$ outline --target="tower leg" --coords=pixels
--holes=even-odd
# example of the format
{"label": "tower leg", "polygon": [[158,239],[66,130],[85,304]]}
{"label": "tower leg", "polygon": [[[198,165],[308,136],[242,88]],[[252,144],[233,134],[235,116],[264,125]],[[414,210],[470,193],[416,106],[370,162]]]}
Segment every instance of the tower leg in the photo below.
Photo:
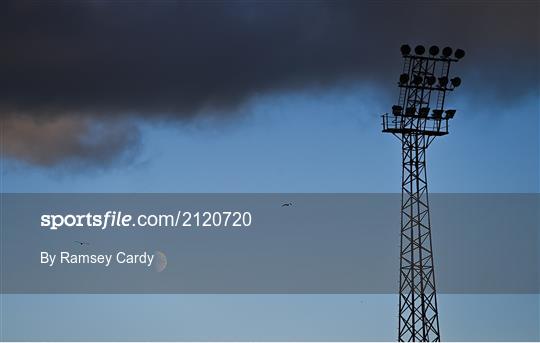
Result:
{"label": "tower leg", "polygon": [[425,155],[428,141],[424,135],[412,134],[402,134],[402,183],[401,228],[400,272],[399,295],[399,316],[398,341],[440,341],[438,314],[432,248]]}

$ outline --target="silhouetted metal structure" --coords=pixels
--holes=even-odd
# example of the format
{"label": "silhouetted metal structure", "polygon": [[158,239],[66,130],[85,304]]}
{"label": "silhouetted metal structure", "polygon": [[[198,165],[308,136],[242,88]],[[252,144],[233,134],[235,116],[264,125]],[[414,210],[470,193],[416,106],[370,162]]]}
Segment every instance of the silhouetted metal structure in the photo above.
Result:
{"label": "silhouetted metal structure", "polygon": [[399,306],[398,341],[440,341],[438,313],[432,245],[426,167],[426,150],[436,137],[448,134],[449,120],[453,118],[456,110],[444,108],[447,92],[452,91],[461,84],[461,79],[457,77],[449,79],[450,64],[464,57],[464,51],[458,48],[454,54],[450,47],[445,47],[440,54],[438,46],[432,46],[426,54],[425,48],[419,44],[412,52],[409,45],[402,45],[401,50],[404,60],[402,73],[399,78],[398,85],[400,89],[398,103],[392,107],[392,115],[386,114],[382,116],[383,132],[391,133],[401,140],[402,148],[402,183]]}

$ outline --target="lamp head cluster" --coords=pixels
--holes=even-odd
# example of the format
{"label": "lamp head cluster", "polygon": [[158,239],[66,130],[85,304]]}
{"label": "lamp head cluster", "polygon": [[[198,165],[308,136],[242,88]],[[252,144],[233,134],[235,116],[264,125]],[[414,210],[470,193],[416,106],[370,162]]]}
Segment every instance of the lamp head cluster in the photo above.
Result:
{"label": "lamp head cluster", "polygon": [[456,76],[449,76],[452,63],[457,62],[465,56],[464,49],[441,48],[435,45],[428,48],[422,45],[418,45],[413,48],[405,43],[400,49],[403,59],[403,68],[398,80],[399,92],[398,103],[392,107],[392,114],[386,113],[382,115],[383,132],[391,133],[401,139],[407,135],[420,135],[430,137],[427,141],[428,146],[434,137],[448,134],[449,120],[455,117],[456,109],[445,109],[445,101],[447,94],[461,85],[461,78]]}
{"label": "lamp head cluster", "polygon": [[[451,90],[461,85],[461,78],[455,77],[449,79],[447,75],[442,75],[438,77],[432,74],[404,73],[399,76],[399,86],[428,87],[433,89]],[[423,58],[432,61],[453,62],[457,61],[465,56],[465,53],[463,49],[456,49],[455,51],[450,47],[445,47],[441,50],[438,46],[434,45],[429,48],[428,53],[431,56],[425,57],[422,56],[426,53],[426,48],[422,45],[417,45],[414,49],[414,54],[411,54],[412,50],[410,46],[406,44],[403,44],[400,49],[403,57],[413,59]],[[451,57],[453,52],[454,59]]]}
{"label": "lamp head cluster", "polygon": [[[428,50],[428,54],[433,57],[437,57],[443,59],[452,59],[452,54],[456,60],[462,59],[465,55],[465,51],[462,49],[456,49],[455,51],[450,47],[444,47],[441,52],[439,47],[433,44]],[[412,49],[408,44],[403,44],[400,49],[403,56],[411,56]],[[423,56],[426,52],[426,48],[422,45],[418,45],[414,48],[414,52],[417,57]]]}
{"label": "lamp head cluster", "polygon": [[407,73],[402,73],[399,78],[399,85],[402,86],[413,85],[418,87],[423,86],[434,87],[440,89],[453,89],[461,85],[461,77],[454,77],[450,79],[446,76],[436,77],[433,75],[429,75],[423,76],[416,74],[411,79]]}
{"label": "lamp head cluster", "polygon": [[450,109],[446,110],[440,109],[433,109],[430,114],[430,107],[419,107],[421,108],[409,107],[403,109],[403,107],[395,104],[392,108],[392,114],[395,116],[401,116],[412,117],[417,116],[421,118],[440,119],[452,119],[456,113],[456,109]]}
{"label": "lamp head cluster", "polygon": [[[415,106],[408,102],[402,102],[398,105],[392,107],[392,113],[396,116],[415,117],[433,119],[437,120],[444,119],[452,119],[455,114],[455,110],[447,110],[443,109],[445,92],[453,90],[461,85],[461,78],[456,76],[449,78],[448,74],[450,63],[455,62],[463,58],[465,54],[464,50],[460,49],[453,50],[451,47],[438,48],[435,44],[427,49],[422,45],[417,45],[413,50],[410,45],[404,44],[400,50],[406,62],[404,72],[400,75],[398,84],[401,88],[405,88],[405,94],[409,94],[413,92],[415,98],[420,94],[420,98],[425,99],[427,94],[431,94],[432,91],[438,93],[436,98],[443,98],[442,104],[437,101],[437,107],[430,112],[429,103],[430,96],[427,97],[427,101],[419,101]],[[436,66],[442,64],[442,69]]]}

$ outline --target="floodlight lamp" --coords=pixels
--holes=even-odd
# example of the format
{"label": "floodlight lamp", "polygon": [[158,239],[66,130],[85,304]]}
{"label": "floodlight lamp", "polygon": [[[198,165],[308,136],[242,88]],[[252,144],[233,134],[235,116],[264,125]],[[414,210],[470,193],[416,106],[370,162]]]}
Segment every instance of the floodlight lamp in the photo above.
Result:
{"label": "floodlight lamp", "polygon": [[392,111],[393,115],[397,116],[402,114],[402,108],[403,110],[402,106],[395,105],[393,106],[392,107]]}
{"label": "floodlight lamp", "polygon": [[447,58],[451,56],[452,52],[452,48],[448,47],[445,47],[442,51],[442,55]]}
{"label": "floodlight lamp", "polygon": [[419,109],[419,116],[422,117],[427,117],[429,113],[430,109],[429,107],[423,107]]}
{"label": "floodlight lamp", "polygon": [[429,50],[429,54],[433,56],[437,55],[439,52],[439,47],[434,45],[432,46],[431,46]]}
{"label": "floodlight lamp", "polygon": [[405,115],[409,116],[413,116],[414,115],[416,110],[415,107],[407,107],[406,110]]}
{"label": "floodlight lamp", "polygon": [[425,47],[421,45],[417,45],[415,48],[415,53],[418,55],[423,55],[425,52]]}
{"label": "floodlight lamp", "polygon": [[454,54],[454,56],[458,59],[460,59],[464,57],[465,55],[465,51],[462,49],[457,49]]}
{"label": "floodlight lamp", "polygon": [[405,56],[409,55],[411,51],[411,47],[409,45],[405,44],[401,46],[400,50],[403,56]]}
{"label": "floodlight lamp", "polygon": [[400,84],[404,84],[408,83],[409,79],[409,75],[406,73],[404,73],[400,75],[399,82]]}
{"label": "floodlight lamp", "polygon": [[435,84],[436,80],[436,77],[432,75],[428,76],[426,78],[427,83],[431,86]]}
{"label": "floodlight lamp", "polygon": [[456,112],[456,110],[454,109],[450,109],[445,111],[446,115],[445,119],[452,119],[454,116]]}
{"label": "floodlight lamp", "polygon": [[432,117],[435,119],[441,119],[442,117],[442,115],[444,111],[441,109],[434,109],[432,112]]}
{"label": "floodlight lamp", "polygon": [[423,78],[419,75],[415,75],[413,79],[413,83],[417,85],[421,84],[423,80]]}
{"label": "floodlight lamp", "polygon": [[445,76],[438,78],[439,82],[439,86],[442,87],[446,87],[448,83],[448,78]]}
{"label": "floodlight lamp", "polygon": [[453,87],[457,87],[460,86],[461,82],[461,79],[459,77],[455,77],[450,80]]}

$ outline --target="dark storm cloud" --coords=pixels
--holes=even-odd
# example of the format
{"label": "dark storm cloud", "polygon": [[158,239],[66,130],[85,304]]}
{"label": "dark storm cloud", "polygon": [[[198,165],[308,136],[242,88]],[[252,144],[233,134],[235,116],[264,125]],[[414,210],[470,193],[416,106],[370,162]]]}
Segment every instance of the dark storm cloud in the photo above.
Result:
{"label": "dark storm cloud", "polygon": [[[278,90],[330,85],[337,80],[361,81],[388,85],[389,92],[399,69],[400,57],[397,49],[403,42],[447,45],[464,48],[468,53],[458,72],[477,96],[487,95],[505,103],[538,88],[539,33],[538,2],[419,2],[414,6],[409,2],[230,2],[24,2],[3,6],[0,16],[1,71],[0,108],[2,115],[23,116],[35,121],[36,135],[40,124],[82,116],[95,125],[108,118],[124,118],[129,117],[181,119],[195,118],[206,109],[220,109],[225,113],[254,94]],[[27,156],[25,152],[3,151],[6,155],[39,164],[60,163],[64,155],[54,149],[41,151],[35,156]],[[76,134],[72,140],[65,139],[62,145],[74,144],[82,159],[86,156]],[[117,145],[131,140],[120,140],[103,157],[108,161],[123,150]],[[21,145],[25,142],[10,142],[27,136],[9,135],[8,144]]]}

